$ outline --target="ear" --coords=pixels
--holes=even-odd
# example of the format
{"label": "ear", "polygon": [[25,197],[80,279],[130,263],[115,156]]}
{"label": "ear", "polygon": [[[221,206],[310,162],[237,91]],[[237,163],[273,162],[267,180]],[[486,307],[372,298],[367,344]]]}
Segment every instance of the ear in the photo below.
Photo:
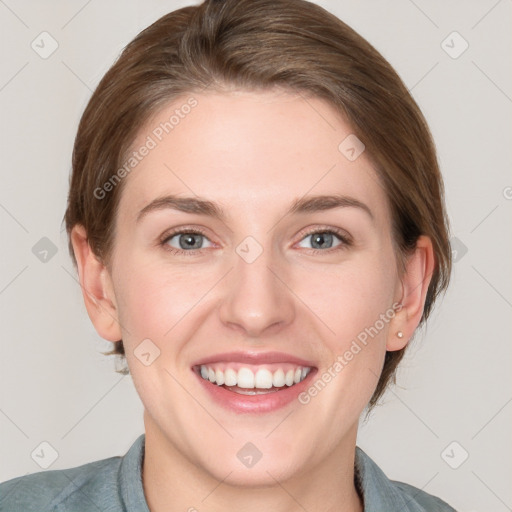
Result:
{"label": "ear", "polygon": [[[396,309],[395,315],[391,321],[386,347],[387,351],[393,351],[400,350],[406,346],[420,322],[424,308],[426,296],[435,266],[435,260],[432,242],[428,236],[419,236],[414,252],[408,256],[405,269],[401,281],[401,292],[396,301],[402,305]],[[401,338],[396,334],[402,332]]]}
{"label": "ear", "polygon": [[109,271],[99,260],[92,251],[89,245],[85,228],[81,225],[74,225],[71,234],[71,240],[77,264],[81,289],[88,314],[96,330],[101,337],[109,341],[116,342],[122,339],[122,335],[118,317],[113,285]]}

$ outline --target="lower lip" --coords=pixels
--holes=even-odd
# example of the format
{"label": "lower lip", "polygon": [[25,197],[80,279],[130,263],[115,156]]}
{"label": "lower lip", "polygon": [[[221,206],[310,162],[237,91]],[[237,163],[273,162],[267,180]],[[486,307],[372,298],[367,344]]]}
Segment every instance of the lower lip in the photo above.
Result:
{"label": "lower lip", "polygon": [[230,391],[221,386],[212,383],[208,380],[202,378],[194,369],[193,372],[199,380],[204,389],[210,394],[213,400],[225,408],[238,413],[265,413],[278,410],[286,406],[295,400],[299,401],[297,396],[309,386],[312,376],[316,373],[316,369],[311,369],[305,379],[297,384],[278,391],[254,395],[245,395]]}

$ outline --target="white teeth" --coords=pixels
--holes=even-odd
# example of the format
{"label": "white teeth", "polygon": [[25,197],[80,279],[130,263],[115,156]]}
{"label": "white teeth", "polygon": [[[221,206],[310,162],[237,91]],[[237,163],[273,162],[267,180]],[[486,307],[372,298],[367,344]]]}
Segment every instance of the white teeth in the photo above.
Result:
{"label": "white teeth", "polygon": [[255,376],[253,372],[247,368],[243,367],[239,369],[237,383],[238,387],[251,389],[255,387]]}
{"label": "white teeth", "polygon": [[227,386],[236,386],[237,384],[237,373],[232,369],[228,368],[224,373],[224,384]]}
{"label": "white teeth", "polygon": [[273,378],[272,374],[269,370],[261,369],[256,372],[255,378],[255,386],[253,387],[259,388],[268,389],[272,388],[273,384]]}
{"label": "white teeth", "polygon": [[285,384],[285,375],[283,370],[282,369],[278,369],[273,375],[273,386],[276,387],[283,387]]}
{"label": "white teeth", "polygon": [[[205,365],[200,365],[200,373],[202,378],[220,386],[224,385],[228,387],[237,386],[246,390],[255,389],[267,390],[273,388],[282,388],[286,386],[290,387],[304,380],[312,368],[306,367],[297,367],[293,369],[289,369],[285,372],[282,368],[278,368],[276,371],[272,372],[267,368],[260,368],[255,373],[252,369],[245,367],[240,367],[237,372],[234,368],[226,368],[223,372],[221,369],[212,367]],[[244,394],[255,394],[259,392],[252,393],[248,392]]]}

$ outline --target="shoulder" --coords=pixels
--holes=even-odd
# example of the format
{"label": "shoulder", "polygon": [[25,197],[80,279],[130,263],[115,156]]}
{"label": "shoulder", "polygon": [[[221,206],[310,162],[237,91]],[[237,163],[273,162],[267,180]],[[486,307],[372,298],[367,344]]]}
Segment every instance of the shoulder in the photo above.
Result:
{"label": "shoulder", "polygon": [[356,481],[362,493],[366,510],[373,512],[385,512],[391,510],[400,510],[404,512],[457,512],[452,507],[441,499],[411,485],[401,482],[389,480],[383,472],[371,458],[360,448],[356,447],[355,467],[356,471]]}
{"label": "shoulder", "polygon": [[79,506],[78,510],[118,510],[115,506],[115,498],[118,494],[118,489],[117,477],[122,457],[118,456],[93,462],[69,469],[44,471],[19,477],[0,484],[0,512],[55,512],[66,509],[70,511],[75,504]]}
{"label": "shoulder", "polygon": [[438,497],[427,493],[424,491],[406,483],[395,481],[391,481],[397,490],[402,493],[402,496],[407,500],[411,501],[424,508],[420,509],[428,512],[457,512],[452,507]]}

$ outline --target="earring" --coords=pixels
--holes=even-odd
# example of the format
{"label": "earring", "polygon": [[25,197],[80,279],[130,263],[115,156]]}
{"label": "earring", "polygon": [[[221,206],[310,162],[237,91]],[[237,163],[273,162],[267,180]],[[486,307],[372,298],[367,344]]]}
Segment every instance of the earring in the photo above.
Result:
{"label": "earring", "polygon": [[398,331],[396,334],[398,338],[403,338],[403,333],[402,331]]}

